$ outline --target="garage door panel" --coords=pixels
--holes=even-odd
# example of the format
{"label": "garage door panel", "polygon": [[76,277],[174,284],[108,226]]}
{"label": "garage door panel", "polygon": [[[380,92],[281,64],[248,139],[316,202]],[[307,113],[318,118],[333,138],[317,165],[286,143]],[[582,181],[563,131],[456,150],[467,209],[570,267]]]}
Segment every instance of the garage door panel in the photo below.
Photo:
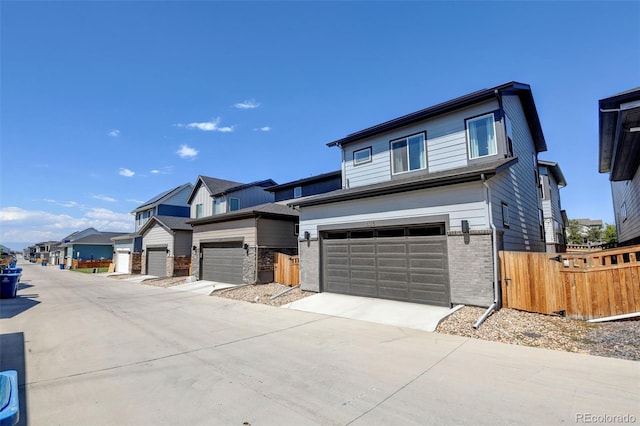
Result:
{"label": "garage door panel", "polygon": [[202,279],[219,282],[235,284],[243,284],[243,260],[245,252],[241,246],[242,242],[228,242],[230,243],[221,244],[217,246],[204,246],[202,249]]}
{"label": "garage door panel", "polygon": [[421,236],[395,237],[345,238],[339,240],[323,239],[323,263],[322,267],[324,291],[368,297],[373,297],[443,306],[449,306],[450,302],[446,236]]}
{"label": "garage door panel", "polygon": [[166,248],[158,249],[153,249],[147,248],[147,274],[159,277],[163,277],[167,275],[166,272]]}

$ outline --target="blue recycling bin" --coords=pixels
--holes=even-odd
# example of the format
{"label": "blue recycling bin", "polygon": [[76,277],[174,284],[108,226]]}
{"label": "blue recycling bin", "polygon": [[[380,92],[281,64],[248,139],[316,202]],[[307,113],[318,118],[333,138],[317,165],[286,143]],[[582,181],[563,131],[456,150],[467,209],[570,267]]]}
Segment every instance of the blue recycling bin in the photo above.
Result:
{"label": "blue recycling bin", "polygon": [[21,273],[4,273],[0,275],[0,298],[2,299],[15,298],[17,295],[17,288]]}
{"label": "blue recycling bin", "polygon": [[59,269],[63,270],[64,268],[65,270],[65,266],[64,263],[60,263],[62,264],[59,264]]}
{"label": "blue recycling bin", "polygon": [[18,423],[19,419],[19,401],[18,386],[17,371],[13,370],[8,370],[0,372],[0,426],[12,426]]}

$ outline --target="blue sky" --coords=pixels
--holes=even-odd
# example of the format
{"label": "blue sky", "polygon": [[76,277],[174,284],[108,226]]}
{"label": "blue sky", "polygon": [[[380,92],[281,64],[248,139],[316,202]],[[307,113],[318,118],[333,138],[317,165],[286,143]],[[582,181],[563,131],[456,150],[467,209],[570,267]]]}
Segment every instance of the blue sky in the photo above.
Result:
{"label": "blue sky", "polygon": [[484,88],[515,80],[531,85],[549,150],[539,158],[559,162],[569,184],[561,190],[562,204],[570,218],[586,217],[614,222],[608,177],[598,173],[598,100],[640,85],[640,2],[122,2],[12,2],[0,2],[1,49],[1,109],[0,242],[18,250],[26,243],[60,239],[71,232],[93,226],[102,231],[133,231],[134,220],[129,212],[142,202],[167,189],[195,180],[199,174],[244,182],[271,178],[280,183],[339,169],[340,151],[325,144],[364,128]]}

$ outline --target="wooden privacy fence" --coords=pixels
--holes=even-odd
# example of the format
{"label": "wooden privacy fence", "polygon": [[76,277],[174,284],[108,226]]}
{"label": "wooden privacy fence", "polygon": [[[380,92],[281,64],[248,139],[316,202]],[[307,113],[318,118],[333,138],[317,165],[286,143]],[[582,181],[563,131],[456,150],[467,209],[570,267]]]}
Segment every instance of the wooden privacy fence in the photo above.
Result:
{"label": "wooden privacy fence", "polygon": [[640,246],[577,254],[561,254],[556,256],[544,253],[510,252],[500,251],[502,302],[505,307],[547,314],[560,312],[571,318],[584,320],[640,312]]}
{"label": "wooden privacy fence", "polygon": [[109,259],[105,260],[80,260],[72,259],[72,269],[96,268],[108,268],[113,261]]}
{"label": "wooden privacy fence", "polygon": [[281,253],[275,253],[274,268],[274,281],[277,283],[294,286],[299,284],[299,256],[291,256]]}

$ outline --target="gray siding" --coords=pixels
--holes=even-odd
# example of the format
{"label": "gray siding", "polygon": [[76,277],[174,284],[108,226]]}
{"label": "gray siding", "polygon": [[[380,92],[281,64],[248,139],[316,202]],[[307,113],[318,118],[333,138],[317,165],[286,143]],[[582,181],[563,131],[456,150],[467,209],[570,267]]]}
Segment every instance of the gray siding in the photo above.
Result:
{"label": "gray siding", "polygon": [[[556,237],[556,223],[562,224],[561,208],[559,187],[552,175],[548,175],[543,184],[548,186],[548,190],[544,191],[551,198],[542,200],[542,205],[545,222],[545,238],[547,244],[555,244],[562,243]],[[545,173],[542,169],[541,172]]]}
{"label": "gray siding", "polygon": [[213,216],[213,199],[211,195],[205,186],[201,185],[194,196],[191,203],[190,207],[191,211],[190,216],[192,218],[196,218],[196,206],[199,204],[203,204],[203,217]]}
{"label": "gray siding", "polygon": [[174,242],[174,249],[171,253],[175,256],[191,256],[192,246],[192,231],[175,231]]}
{"label": "gray siding", "polygon": [[169,197],[160,204],[180,206],[184,206],[188,205],[187,202],[193,186],[188,186]]}
{"label": "gray siding", "polygon": [[482,184],[480,182],[407,192],[317,206],[301,207],[300,212],[300,236],[307,230],[313,239],[318,237],[317,226],[330,225],[339,223],[368,222],[373,223],[377,220],[398,219],[418,217],[426,217],[447,214],[450,219],[447,225],[451,231],[461,231],[461,220],[468,220],[472,230],[484,230],[489,229],[484,191]]}
{"label": "gray siding", "polygon": [[296,248],[298,237],[294,234],[295,228],[295,222],[291,221],[268,219],[258,219],[258,245],[262,247],[291,248]]}
{"label": "gray siding", "polygon": [[255,246],[257,241],[256,238],[255,219],[251,218],[239,220],[201,225],[195,226],[193,230],[193,245],[199,246],[201,241],[211,239],[228,239],[233,238],[242,239],[251,246]]}
{"label": "gray siding", "polygon": [[170,253],[174,253],[173,235],[170,233],[156,222],[143,236],[143,249],[145,249],[149,246],[153,246],[166,245],[170,252]]}
{"label": "gray siding", "polygon": [[229,198],[237,198],[240,200],[239,207],[241,209],[261,204],[273,202],[275,198],[274,194],[271,192],[265,191],[264,188],[254,186],[252,187],[246,188],[239,191],[227,194],[226,198],[228,203]]}
{"label": "gray siding", "polygon": [[[619,242],[623,242],[631,240],[635,238],[640,238],[640,168],[632,180],[628,181],[614,182],[611,183],[613,203]],[[624,203],[626,207],[626,220],[623,221],[621,214],[621,209]]]}
{"label": "gray siding", "polygon": [[[468,164],[467,155],[467,145],[465,129],[465,119],[499,109],[498,101],[488,101],[449,114],[433,118],[423,122],[398,129],[350,144],[344,148],[344,174],[343,185],[347,187],[356,187],[391,180],[391,170],[390,141],[410,135],[426,131],[427,159],[427,171],[433,172],[464,167]],[[372,162],[357,166],[353,166],[353,152],[367,147],[372,147]]]}
{"label": "gray siding", "polygon": [[[545,246],[540,228],[539,217],[539,210],[541,206],[538,183],[536,176],[537,166],[534,162],[534,155],[537,156],[530,130],[518,96],[503,96],[503,106],[505,111],[511,121],[513,130],[513,145],[514,155],[518,157],[518,162],[506,171],[494,177],[488,181],[492,191],[492,212],[494,223],[498,230],[504,232],[504,250],[545,252]],[[503,226],[501,202],[505,202],[509,207],[509,229]]]}

